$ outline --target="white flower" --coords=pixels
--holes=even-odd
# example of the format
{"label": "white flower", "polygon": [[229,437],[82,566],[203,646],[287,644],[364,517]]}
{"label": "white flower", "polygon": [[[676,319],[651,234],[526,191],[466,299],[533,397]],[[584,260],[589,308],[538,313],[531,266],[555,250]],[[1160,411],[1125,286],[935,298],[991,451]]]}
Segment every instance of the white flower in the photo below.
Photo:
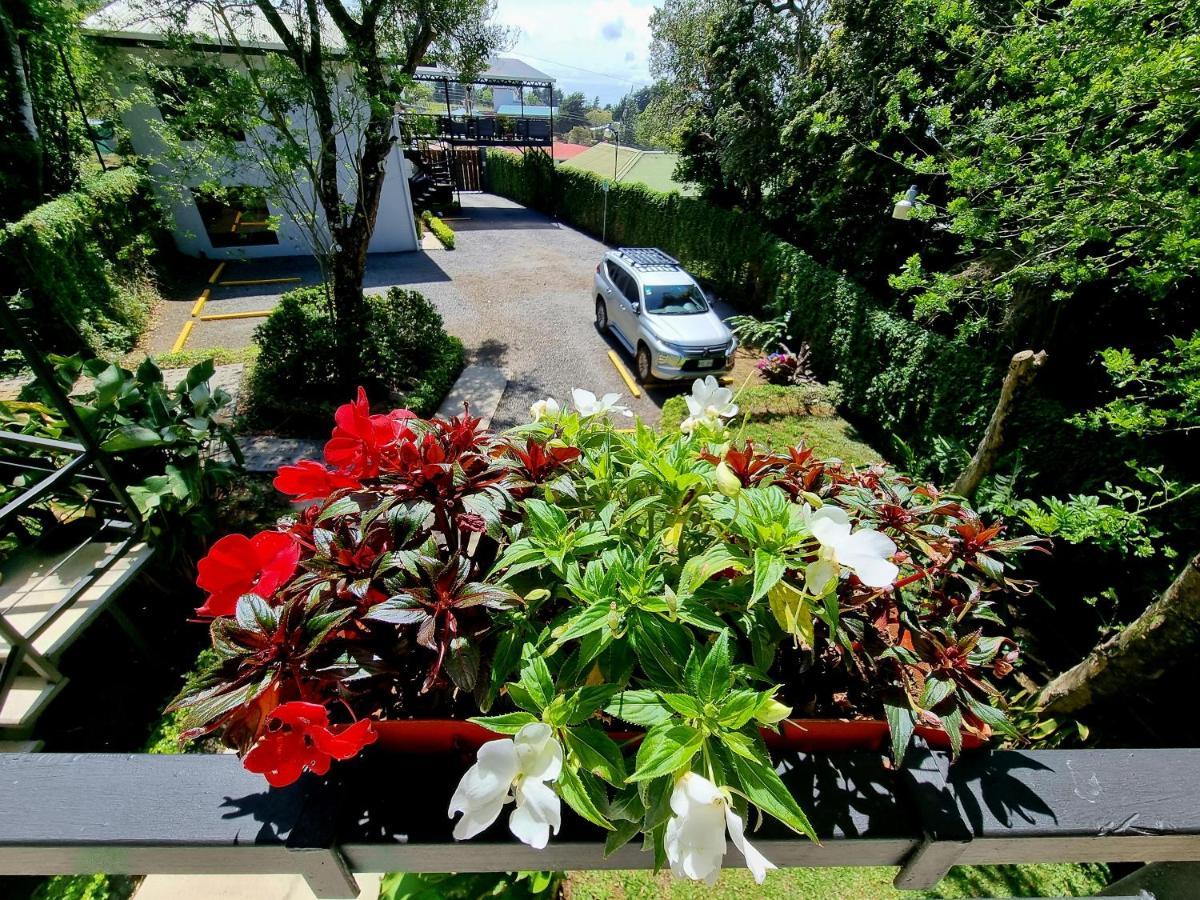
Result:
{"label": "white flower", "polygon": [[572,396],[575,407],[581,416],[588,417],[605,414],[609,412],[618,413],[628,417],[634,415],[628,407],[616,405],[621,395],[617,393],[607,393],[598,400],[594,393],[576,387],[572,392]]}
{"label": "white flower", "polygon": [[450,802],[449,817],[461,812],[463,816],[454,827],[453,834],[458,841],[468,839],[484,831],[494,823],[507,802],[515,800],[516,806],[509,819],[509,828],[516,837],[535,849],[542,849],[547,845],[551,829],[557,834],[561,820],[561,802],[548,783],[556,780],[562,769],[563,752],[550,727],[542,723],[531,723],[523,727],[516,736],[487,742],[479,750],[476,763],[464,774]]}
{"label": "white flower", "polygon": [[714,376],[710,375],[703,379],[697,379],[693,382],[691,395],[685,398],[691,419],[715,424],[722,418],[731,418],[738,414],[738,406],[732,402],[734,393],[728,388],[722,387]]}
{"label": "white flower", "polygon": [[532,421],[536,422],[547,417],[556,417],[559,413],[561,409],[560,404],[553,398],[545,398],[532,404],[530,408],[530,414]]}
{"label": "white flower", "polygon": [[897,550],[895,543],[886,535],[871,529],[860,529],[852,533],[849,517],[843,509],[827,505],[810,514],[805,506],[808,523],[812,534],[821,545],[820,558],[807,568],[806,577],[810,591],[817,593],[840,574],[840,566],[848,567],[867,586],[877,588],[889,587],[895,580],[900,569],[889,559]]}
{"label": "white flower", "polygon": [[777,868],[745,839],[743,821],[733,810],[727,794],[707,779],[697,773],[687,772],[676,782],[670,801],[673,817],[668,821],[665,838],[666,853],[673,874],[713,885],[719,876],[726,848],[726,828],[733,844],[742,854],[757,883],[762,885],[768,869]]}

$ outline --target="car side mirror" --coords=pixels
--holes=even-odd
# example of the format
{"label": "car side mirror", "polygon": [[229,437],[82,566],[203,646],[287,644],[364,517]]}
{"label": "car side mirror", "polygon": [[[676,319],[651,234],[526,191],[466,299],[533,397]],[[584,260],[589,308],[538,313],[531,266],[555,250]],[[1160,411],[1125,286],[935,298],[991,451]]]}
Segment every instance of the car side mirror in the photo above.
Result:
{"label": "car side mirror", "polygon": [[634,314],[640,314],[641,307],[639,301],[631,301],[631,308]]}

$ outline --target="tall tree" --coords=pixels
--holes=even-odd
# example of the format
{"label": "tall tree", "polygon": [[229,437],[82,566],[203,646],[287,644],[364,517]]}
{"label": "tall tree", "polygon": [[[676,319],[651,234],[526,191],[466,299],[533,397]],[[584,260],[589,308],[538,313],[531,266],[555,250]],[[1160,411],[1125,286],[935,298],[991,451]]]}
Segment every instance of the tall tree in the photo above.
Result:
{"label": "tall tree", "polygon": [[[229,139],[234,123],[250,138],[250,153],[262,165],[288,211],[308,216],[319,244],[314,249],[327,266],[333,316],[338,326],[340,370],[347,383],[355,381],[365,319],[362,283],[384,183],[386,158],[395,143],[394,113],[418,65],[432,59],[471,75],[504,40],[504,30],[492,24],[493,0],[366,0],[349,6],[333,0],[143,0],[147,14],[168,22],[176,39],[165,62],[175,63],[184,47],[194,71],[185,75],[189,103],[209,112],[208,128],[201,130],[187,109],[175,137],[203,138],[209,161],[227,158],[234,165],[244,164],[247,147]],[[221,46],[238,55],[240,66],[230,72],[216,56],[197,49],[196,22],[210,26]],[[282,47],[263,55],[263,45]],[[202,155],[191,149],[194,163]],[[313,209],[303,209],[310,197]]]}

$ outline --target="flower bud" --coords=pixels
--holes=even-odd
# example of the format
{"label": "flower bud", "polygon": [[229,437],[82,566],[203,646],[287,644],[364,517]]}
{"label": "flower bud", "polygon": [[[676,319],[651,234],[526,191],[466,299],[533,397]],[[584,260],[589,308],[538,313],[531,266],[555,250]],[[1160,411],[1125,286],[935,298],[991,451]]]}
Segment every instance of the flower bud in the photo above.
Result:
{"label": "flower bud", "polygon": [[772,725],[784,720],[791,714],[792,708],[781,703],[775,699],[771,698],[759,706],[755,716],[756,720],[762,725]]}
{"label": "flower bud", "polygon": [[741,481],[725,461],[721,461],[716,468],[715,475],[715,483],[719,492],[730,499],[735,498],[742,490]]}

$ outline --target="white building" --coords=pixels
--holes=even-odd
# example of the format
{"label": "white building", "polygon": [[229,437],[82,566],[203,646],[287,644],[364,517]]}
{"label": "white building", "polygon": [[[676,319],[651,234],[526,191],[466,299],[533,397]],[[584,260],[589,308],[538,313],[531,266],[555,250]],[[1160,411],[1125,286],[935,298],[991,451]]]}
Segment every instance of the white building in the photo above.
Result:
{"label": "white building", "polygon": [[[303,221],[308,214],[324,236],[324,219],[311,184],[299,179],[291,197],[266,196],[267,174],[252,158],[257,149],[271,143],[269,132],[236,135],[245,159],[220,175],[220,183],[229,191],[220,199],[200,190],[204,177],[186,178],[171,170],[166,146],[155,124],[170,114],[170,100],[157,90],[158,104],[134,102],[122,116],[136,154],[149,161],[151,174],[158,177],[160,197],[172,213],[174,241],[184,254],[215,259],[310,255],[313,251],[312,229]],[[116,0],[84,21],[85,31],[116,49],[113,65],[118,68],[118,81],[132,98],[145,79],[136,59],[164,59],[167,28],[150,19],[128,0]],[[418,245],[409,186],[410,165],[398,143],[388,155],[381,200],[369,252],[413,251]],[[187,27],[199,47],[212,52],[221,65],[243,69],[243,56],[238,52],[224,52],[212,36],[225,31],[199,9]],[[238,42],[245,48],[269,52],[284,49],[270,40],[270,28],[241,6],[237,22]],[[343,194],[351,195],[355,184],[348,165],[340,167]],[[312,119],[302,110],[292,110],[293,122]],[[310,141],[316,138],[315,122],[310,131]],[[342,142],[345,146],[354,136],[348,134]]]}

